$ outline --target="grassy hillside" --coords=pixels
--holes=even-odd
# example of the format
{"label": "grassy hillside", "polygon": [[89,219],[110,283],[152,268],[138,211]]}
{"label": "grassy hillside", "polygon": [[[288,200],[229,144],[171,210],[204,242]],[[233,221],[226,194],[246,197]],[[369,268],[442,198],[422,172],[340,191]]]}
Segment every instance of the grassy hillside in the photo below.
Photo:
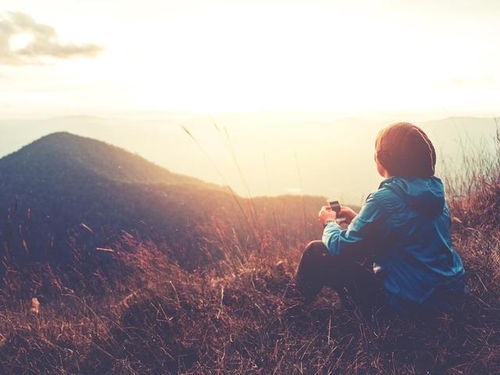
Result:
{"label": "grassy hillside", "polygon": [[[106,293],[106,282],[114,287],[135,267],[127,265],[121,257],[115,254],[119,250],[133,252],[136,247],[122,243],[131,239],[136,243],[154,243],[155,247],[168,262],[189,270],[208,267],[236,251],[226,238],[238,243],[238,248],[249,252],[266,249],[272,238],[289,246],[294,244],[295,236],[284,236],[285,231],[309,232],[312,225],[306,217],[312,217],[324,199],[315,197],[283,197],[277,200],[265,198],[251,200],[240,198],[229,189],[202,182],[193,178],[172,173],[124,150],[102,142],[66,133],[54,133],[39,140],[0,160],[0,238],[3,245],[0,249],[0,300],[9,303],[18,298],[41,296],[45,301],[60,294],[61,285],[76,290],[81,294],[89,293],[93,295]],[[285,223],[277,222],[276,215],[289,217]]]}
{"label": "grassy hillside", "polygon": [[[500,178],[499,162],[479,155],[469,162],[474,168],[474,180],[470,180],[468,193],[464,194],[461,184],[468,181],[455,178],[449,181],[448,196],[453,214],[458,217],[453,228],[454,245],[464,259],[470,292],[459,314],[440,316],[430,321],[419,322],[396,316],[381,308],[363,316],[355,305],[341,307],[336,294],[326,288],[312,304],[303,304],[294,287],[293,276],[304,245],[320,235],[313,209],[321,200],[314,198],[302,201],[296,198],[258,199],[245,205],[243,223],[210,216],[198,223],[211,234],[207,241],[213,249],[219,249],[220,257],[211,261],[210,266],[188,271],[172,263],[159,244],[139,239],[128,233],[117,238],[112,246],[113,252],[94,252],[90,254],[121,264],[119,268],[97,269],[90,273],[85,264],[75,264],[81,272],[81,285],[96,284],[101,293],[87,293],[65,284],[65,280],[49,266],[31,276],[35,294],[8,301],[10,306],[2,310],[0,324],[0,373],[49,374],[222,374],[494,374],[500,372],[500,230],[499,226]],[[45,300],[43,292],[36,286],[51,285],[52,297]],[[39,299],[40,307],[29,299],[35,296]],[[238,231],[242,225],[247,231]]]}

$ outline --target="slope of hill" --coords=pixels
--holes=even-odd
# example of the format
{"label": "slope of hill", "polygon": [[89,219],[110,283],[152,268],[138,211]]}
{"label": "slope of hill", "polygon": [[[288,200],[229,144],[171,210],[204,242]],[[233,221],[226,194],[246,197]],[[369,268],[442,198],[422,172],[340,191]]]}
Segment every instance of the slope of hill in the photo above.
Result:
{"label": "slope of hill", "polygon": [[[242,242],[257,247],[255,218],[257,205],[268,206],[258,214],[271,218],[276,211],[275,204],[253,202],[237,197],[230,190],[189,177],[170,172],[122,149],[94,140],[65,133],[55,133],[40,139],[0,160],[0,212],[1,236],[4,247],[0,251],[5,260],[0,266],[0,274],[2,278],[10,271],[17,270],[19,283],[23,283],[25,273],[40,273],[40,268],[49,265],[55,268],[56,274],[66,276],[65,282],[71,285],[76,273],[85,274],[90,281],[95,270],[100,270],[110,278],[120,279],[120,276],[109,274],[125,266],[103,249],[111,250],[125,236],[140,242],[154,241],[156,247],[172,261],[187,269],[203,267],[224,257],[221,249],[215,245],[213,224],[232,229]],[[315,202],[311,207],[317,208],[319,200],[315,198],[303,199],[296,197],[290,199],[289,207],[300,206],[303,212],[305,202]],[[21,285],[16,289],[23,293],[32,294],[34,286],[26,288]],[[297,220],[297,227],[303,219],[302,213]]]}
{"label": "slope of hill", "polygon": [[[53,177],[57,168],[61,174],[69,169],[76,170],[80,173],[93,173],[113,181],[130,183],[151,184],[155,183],[172,184],[196,184],[204,187],[217,188],[216,185],[205,183],[195,178],[173,173],[146,160],[141,157],[114,146],[89,138],[78,136],[65,132],[58,132],[43,137],[0,160],[0,174],[9,173],[8,171],[20,166],[27,168],[23,174],[24,178],[43,178],[42,174],[48,172],[47,178]],[[52,168],[51,172],[46,170]]]}

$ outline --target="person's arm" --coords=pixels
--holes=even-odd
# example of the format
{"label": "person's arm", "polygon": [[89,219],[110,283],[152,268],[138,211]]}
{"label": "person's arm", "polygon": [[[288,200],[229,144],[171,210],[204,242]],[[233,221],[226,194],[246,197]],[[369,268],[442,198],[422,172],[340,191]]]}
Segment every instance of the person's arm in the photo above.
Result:
{"label": "person's arm", "polygon": [[349,224],[351,223],[358,214],[358,213],[349,207],[342,207],[339,212],[339,217],[344,218],[346,223]]}
{"label": "person's arm", "polygon": [[343,230],[335,221],[328,221],[324,229],[322,240],[331,255],[335,255],[351,253],[358,255],[363,252],[367,248],[372,248],[378,244],[383,236],[383,230],[384,214],[380,203],[372,196],[370,196],[363,207],[360,212],[353,220],[347,229]]}

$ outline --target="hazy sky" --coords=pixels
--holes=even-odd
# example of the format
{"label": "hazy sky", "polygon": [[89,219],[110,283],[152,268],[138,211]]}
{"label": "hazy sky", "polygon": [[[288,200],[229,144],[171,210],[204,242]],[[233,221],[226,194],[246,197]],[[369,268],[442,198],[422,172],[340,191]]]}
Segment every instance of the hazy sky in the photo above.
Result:
{"label": "hazy sky", "polygon": [[97,114],[140,110],[221,111],[317,111],[346,114],[392,111],[417,111],[455,114],[498,115],[500,98],[500,1],[496,0],[303,1],[141,0],[5,0],[1,2],[0,31],[0,118],[66,114]]}

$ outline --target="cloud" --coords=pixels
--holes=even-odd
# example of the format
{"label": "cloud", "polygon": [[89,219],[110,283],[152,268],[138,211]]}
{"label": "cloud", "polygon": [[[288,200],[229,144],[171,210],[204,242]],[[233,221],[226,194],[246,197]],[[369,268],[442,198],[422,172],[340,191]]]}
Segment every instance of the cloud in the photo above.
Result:
{"label": "cloud", "polygon": [[[102,47],[94,44],[74,44],[70,43],[64,44],[59,42],[57,33],[54,28],[48,25],[37,23],[32,17],[27,14],[19,12],[10,12],[4,15],[0,15],[0,65],[20,65],[35,64],[40,62],[39,58],[46,57],[61,59],[67,59],[77,57],[95,57],[98,53],[102,51]],[[16,36],[28,36],[28,41],[21,48],[15,48],[11,42]]]}

